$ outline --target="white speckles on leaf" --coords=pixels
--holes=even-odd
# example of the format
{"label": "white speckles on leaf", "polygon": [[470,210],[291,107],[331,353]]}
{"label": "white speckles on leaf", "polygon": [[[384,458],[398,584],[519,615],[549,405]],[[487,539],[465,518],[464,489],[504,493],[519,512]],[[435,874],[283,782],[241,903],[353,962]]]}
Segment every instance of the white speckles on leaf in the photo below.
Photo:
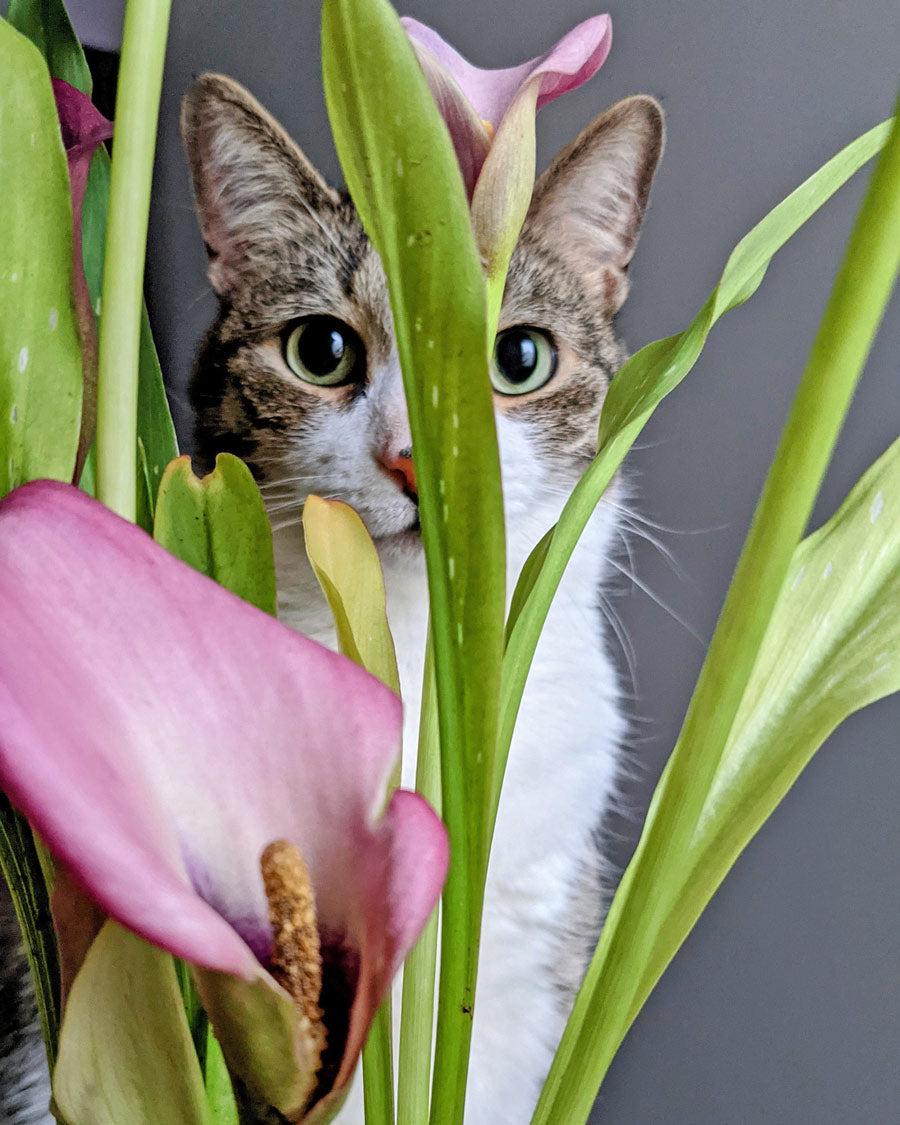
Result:
{"label": "white speckles on leaf", "polygon": [[96,300],[94,308],[95,313],[96,317],[101,315],[102,299],[99,295]]}
{"label": "white speckles on leaf", "polygon": [[13,271],[10,275],[10,283],[16,283],[19,279],[19,275],[17,271]]}
{"label": "white speckles on leaf", "polygon": [[36,135],[33,131],[30,135],[30,147],[34,148],[36,143]]}
{"label": "white speckles on leaf", "polygon": [[451,452],[454,458],[459,456],[459,449],[457,445],[453,445]]}
{"label": "white speckles on leaf", "polygon": [[28,363],[29,352],[27,346],[21,348],[19,353],[17,366],[19,373],[24,373]]}
{"label": "white speckles on leaf", "polygon": [[54,308],[49,309],[48,321],[48,325],[51,332],[57,328],[58,324],[58,310]]}
{"label": "white speckles on leaf", "polygon": [[440,477],[438,484],[439,494],[443,497],[445,494],[446,488],[446,484],[444,479]]}
{"label": "white speckles on leaf", "polygon": [[449,506],[445,503],[442,510],[442,514],[444,522],[447,522],[449,519]]}
{"label": "white speckles on leaf", "polygon": [[791,589],[794,590],[798,587],[802,580],[805,574],[806,568],[803,566],[797,574],[791,586]]}
{"label": "white speckles on leaf", "polygon": [[402,158],[398,157],[397,162],[396,168],[397,176],[402,177],[404,173]]}
{"label": "white speckles on leaf", "polygon": [[833,566],[832,562],[828,562],[824,570],[823,577],[827,580],[833,572]]}
{"label": "white speckles on leaf", "polygon": [[454,412],[452,416],[452,424],[454,429],[459,429],[459,418],[458,413]]}
{"label": "white speckles on leaf", "polygon": [[457,639],[459,644],[463,644],[463,637],[464,635],[462,622],[457,622]]}
{"label": "white speckles on leaf", "polygon": [[437,385],[433,385],[432,390],[432,403],[433,407],[437,408],[439,401],[439,389]]}
{"label": "white speckles on leaf", "polygon": [[434,339],[430,339],[427,341],[427,345],[430,350],[433,350],[435,346],[435,343]]}
{"label": "white speckles on leaf", "polygon": [[455,577],[455,560],[451,555],[448,559],[448,570],[449,576],[451,580]]}
{"label": "white speckles on leaf", "polygon": [[18,421],[18,408],[16,404],[13,404],[11,408],[10,417],[10,423],[15,425]]}
{"label": "white speckles on leaf", "polygon": [[882,513],[884,506],[884,498],[883,491],[879,490],[872,503],[870,510],[870,521],[874,524]]}

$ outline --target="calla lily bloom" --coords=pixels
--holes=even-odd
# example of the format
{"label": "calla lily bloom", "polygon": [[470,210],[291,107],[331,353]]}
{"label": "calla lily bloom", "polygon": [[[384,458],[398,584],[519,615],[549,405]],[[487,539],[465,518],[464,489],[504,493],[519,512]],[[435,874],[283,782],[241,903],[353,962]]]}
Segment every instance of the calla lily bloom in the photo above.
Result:
{"label": "calla lily bloom", "polygon": [[113,136],[113,124],[100,113],[89,99],[76,88],[60,79],[52,79],[52,86],[68,165],[73,214],[73,284],[74,304],[82,347],[84,375],[84,400],[81,438],[75,478],[77,480],[94,436],[96,404],[96,380],[97,346],[96,328],[83,264],[82,249],[82,208],[90,165],[97,146]]}
{"label": "calla lily bloom", "polygon": [[535,114],[542,105],[588,81],[604,63],[611,45],[612,27],[609,15],[594,16],[575,27],[544,55],[507,69],[481,69],[472,65],[430,28],[407,16],[402,20],[453,142],[469,197],[477,245],[484,258],[489,278],[505,272],[529,204],[535,177]]}
{"label": "calla lily bloom", "polygon": [[[292,1121],[326,1120],[350,1080],[374,1012],[439,898],[449,859],[445,829],[429,806],[412,792],[387,792],[401,737],[399,698],[358,666],[293,632],[172,557],[143,532],[68,485],[39,482],[22,486],[0,503],[0,784],[32,823],[62,867],[62,891],[72,884],[103,914],[189,963],[231,1069],[251,1093]],[[293,1041],[274,1078],[266,1073],[259,1044],[268,1032],[248,1019],[274,1010],[293,1012]],[[71,918],[71,900],[54,905]]]}

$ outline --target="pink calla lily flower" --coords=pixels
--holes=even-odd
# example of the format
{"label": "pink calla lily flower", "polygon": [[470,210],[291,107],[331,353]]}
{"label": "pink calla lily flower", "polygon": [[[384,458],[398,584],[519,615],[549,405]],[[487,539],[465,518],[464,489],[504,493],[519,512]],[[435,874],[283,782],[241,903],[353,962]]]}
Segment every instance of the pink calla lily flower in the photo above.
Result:
{"label": "pink calla lily flower", "polygon": [[432,29],[407,16],[401,20],[422,66],[428,84],[450,133],[469,197],[477,244],[484,258],[489,278],[505,272],[531,197],[535,173],[535,114],[542,105],[588,81],[604,63],[611,47],[612,29],[610,16],[603,14],[584,21],[565,35],[547,53],[515,67],[493,70],[474,67]]}
{"label": "pink calla lily flower", "polygon": [[62,80],[53,78],[52,85],[68,167],[73,214],[73,285],[74,305],[82,346],[84,377],[84,400],[81,437],[75,476],[77,480],[94,436],[97,350],[97,334],[83,262],[82,243],[82,214],[84,197],[90,165],[97,146],[113,136],[113,124],[100,113],[89,99],[76,88]]}
{"label": "pink calla lily flower", "polygon": [[[412,793],[396,790],[384,806],[400,742],[400,699],[361,668],[290,630],[175,559],[138,529],[70,486],[39,482],[23,486],[0,502],[0,784],[32,823],[61,865],[63,894],[71,883],[107,916],[189,963],[230,1066],[257,1098],[268,1099],[291,1121],[325,1120],[349,1082],[375,1010],[439,898],[448,863],[446,831],[427,803]],[[271,1010],[273,996],[295,1014],[294,1074],[286,1085],[281,1056],[277,1081],[254,1071],[266,1029],[247,1025],[246,1012]],[[71,918],[71,895],[59,913]]]}

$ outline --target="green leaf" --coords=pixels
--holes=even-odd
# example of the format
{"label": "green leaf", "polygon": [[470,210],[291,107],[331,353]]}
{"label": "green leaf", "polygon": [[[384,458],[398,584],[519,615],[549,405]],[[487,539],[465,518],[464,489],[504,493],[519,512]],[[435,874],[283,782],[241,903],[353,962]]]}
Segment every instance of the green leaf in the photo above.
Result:
{"label": "green leaf", "polygon": [[399,695],[400,685],[393,641],[387,619],[383,576],[376,548],[358,513],[347,504],[310,495],[306,500],[303,512],[304,541],[308,557],[334,617],[340,652],[373,674]]}
{"label": "green leaf", "polygon": [[75,33],[62,0],[10,0],[5,19],[20,32],[32,41],[46,60],[51,76],[66,81],[90,98],[92,91],[92,78],[81,46]]}
{"label": "green leaf", "polygon": [[611,479],[656,407],[692,369],[714,324],[726,312],[748,299],[757,289],[772,258],[797,230],[856,172],[884,146],[891,125],[888,120],[853,141],[789,195],[743,238],[729,257],[719,282],[690,326],[680,334],[651,343],[636,353],[617,373],[604,404],[600,424],[598,454],[568,500],[549,541],[542,540],[526,564],[513,597],[503,671],[495,805],[527,674],[547,612],[574,547]]}
{"label": "green leaf", "polygon": [[222,1050],[211,1029],[208,1028],[205,1055],[205,1087],[210,1120],[215,1125],[240,1125],[231,1082]]}
{"label": "green leaf", "polygon": [[[774,715],[790,702],[799,710],[799,699],[784,701],[761,660],[761,650],[791,569],[792,557],[808,519],[825,470],[900,265],[900,116],[896,117],[872,177],[788,417],[672,758],[656,791],[639,845],[619,888],[536,1111],[534,1121],[585,1121],[612,1056],[656,978],[676,949],[677,924],[661,942],[659,932],[674,909],[689,929],[697,915],[682,910],[683,880],[706,813],[718,818],[708,801],[755,672],[764,676]],[[827,730],[811,726],[808,740],[793,746],[799,752],[794,777]],[[810,623],[794,617],[780,623],[783,630],[801,632],[808,625],[827,628],[823,617]],[[768,730],[756,750],[763,758],[780,730]],[[882,652],[868,667],[880,675],[890,654]],[[716,884],[692,888],[703,905]],[[880,516],[879,501],[873,498],[870,515]],[[774,788],[769,812],[782,794]],[[814,678],[806,688],[821,690]],[[896,612],[890,602],[881,613]],[[813,607],[797,602],[792,609]]]}
{"label": "green leaf", "polygon": [[42,477],[70,481],[74,468],[81,412],[81,346],[72,304],[72,216],[67,169],[47,67],[35,47],[8,24],[0,20],[0,68],[5,90],[0,102],[0,166],[3,184],[0,211],[0,496],[26,481]]}
{"label": "green leaf", "polygon": [[900,494],[900,444],[898,440],[862,477],[833,518],[797,549],[729,738],[703,807],[699,823],[683,862],[680,886],[673,892],[673,906],[660,927],[655,954],[647,967],[638,1008],[744,847],[782,799],[819,746],[853,712],[900,689],[900,519],[893,509]]}
{"label": "green leaf", "polygon": [[205,1125],[205,1096],[199,1067],[187,1025],[171,956],[108,920],[93,943],[70,991],[60,1036],[59,1055],[53,1082],[54,1102],[67,1125],[159,1125]]}
{"label": "green leaf", "polygon": [[271,531],[259,491],[246,465],[231,454],[219,454],[213,472],[199,480],[193,472],[189,456],[180,457],[171,462],[164,473],[157,500],[153,538],[173,554],[250,603],[274,615],[276,610],[274,564]]}
{"label": "green leaf", "polygon": [[429,584],[440,732],[443,810],[451,841],[451,868],[444,895],[441,977],[431,1120],[450,1125],[462,1115],[486,861],[503,624],[505,545],[497,447],[487,363],[488,350],[485,290],[461,176],[452,145],[405,33],[387,0],[326,0],[323,9],[323,76],[332,131],[350,192],[383,263],[387,277],[410,420]]}

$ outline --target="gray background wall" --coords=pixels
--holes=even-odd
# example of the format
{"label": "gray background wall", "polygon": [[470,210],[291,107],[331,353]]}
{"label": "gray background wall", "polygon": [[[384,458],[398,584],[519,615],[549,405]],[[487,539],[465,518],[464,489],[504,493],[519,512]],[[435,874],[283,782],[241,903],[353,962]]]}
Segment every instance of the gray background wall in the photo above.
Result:
{"label": "gray background wall", "polygon": [[[798,1123],[888,1122],[900,1119],[900,903],[896,865],[900,849],[900,703],[894,699],[855,717],[826,745],[729,877],[642,1012],[607,1076],[596,1117],[607,1123]],[[620,320],[633,348],[684,326],[706,298],[732,245],[767,210],[843,144],[891,112],[900,58],[900,8],[895,0],[714,2],[710,0],[614,0],[614,49],[603,71],[586,87],[543,110],[538,127],[542,163],[605,105],[629,92],[648,91],[662,98],[668,115],[669,142],[633,270],[633,293]],[[627,860],[657,776],[674,741],[704,650],[717,614],[770,456],[862,192],[863,178],[845,189],[778,257],[759,295],[720,324],[692,376],[659,410],[629,462],[643,513],[672,530],[658,533],[684,572],[683,578],[652,546],[635,540],[634,564],[638,580],[675,612],[670,615],[640,590],[623,583],[617,603],[634,647],[634,782],[627,791],[631,813],[616,824],[618,858]],[[320,86],[317,4],[264,0],[175,0],[151,228],[148,291],[162,360],[185,436],[184,388],[193,348],[213,309],[177,134],[178,99],[197,71],[218,68],[240,78],[279,117],[326,174],[337,175]],[[480,65],[506,65],[540,52],[568,27],[597,10],[591,0],[485,0],[479,3],[409,0],[405,10],[434,25]],[[895,295],[813,520],[827,518],[856,478],[900,431],[900,303]],[[99,45],[116,44],[120,5],[102,0],[73,0],[70,7],[83,34]]]}

